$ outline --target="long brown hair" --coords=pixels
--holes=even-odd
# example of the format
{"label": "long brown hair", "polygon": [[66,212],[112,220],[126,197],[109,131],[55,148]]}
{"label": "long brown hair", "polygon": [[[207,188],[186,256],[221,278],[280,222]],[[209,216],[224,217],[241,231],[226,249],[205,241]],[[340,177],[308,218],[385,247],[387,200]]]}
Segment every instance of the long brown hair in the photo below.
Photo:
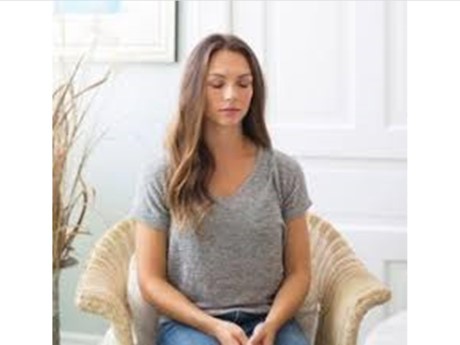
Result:
{"label": "long brown hair", "polygon": [[172,217],[180,229],[184,230],[189,226],[195,231],[200,232],[203,219],[210,210],[215,202],[209,192],[208,186],[216,165],[213,157],[203,138],[204,116],[206,104],[205,81],[209,64],[213,55],[219,50],[227,50],[240,53],[246,58],[253,76],[253,94],[248,112],[242,122],[243,135],[252,141],[257,147],[271,148],[271,141],[266,127],[264,111],[266,90],[263,75],[256,56],[250,47],[242,40],[234,35],[212,34],[198,43],[191,53],[186,63],[179,94],[179,107],[175,119],[170,123],[166,137],[165,144],[168,160],[166,198]]}

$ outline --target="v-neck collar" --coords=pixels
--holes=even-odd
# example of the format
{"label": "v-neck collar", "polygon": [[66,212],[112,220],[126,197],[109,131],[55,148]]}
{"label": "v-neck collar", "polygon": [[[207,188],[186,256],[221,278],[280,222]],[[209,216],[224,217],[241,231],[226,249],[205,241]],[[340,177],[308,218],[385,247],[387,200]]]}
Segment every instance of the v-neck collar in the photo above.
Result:
{"label": "v-neck collar", "polygon": [[233,194],[225,196],[217,196],[213,195],[212,197],[217,201],[221,203],[225,203],[230,202],[236,198],[241,194],[242,194],[244,190],[248,188],[248,186],[257,174],[258,171],[261,164],[263,154],[265,150],[263,147],[259,147],[257,151],[257,153],[253,169],[252,170],[245,179],[239,186]]}

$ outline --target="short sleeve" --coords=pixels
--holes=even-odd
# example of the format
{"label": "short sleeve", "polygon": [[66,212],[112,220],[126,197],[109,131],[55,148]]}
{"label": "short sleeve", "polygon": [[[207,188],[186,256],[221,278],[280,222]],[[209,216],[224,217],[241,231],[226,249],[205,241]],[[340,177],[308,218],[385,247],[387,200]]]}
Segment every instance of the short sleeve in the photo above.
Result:
{"label": "short sleeve", "polygon": [[304,173],[299,163],[293,158],[289,157],[284,166],[281,182],[282,192],[282,214],[285,222],[298,216],[306,212],[312,204],[307,189]]}
{"label": "short sleeve", "polygon": [[170,224],[170,213],[165,201],[166,181],[166,165],[159,163],[154,163],[146,166],[142,171],[139,177],[136,185],[135,194],[129,214],[130,218],[145,222],[157,230],[162,231],[168,231]]}

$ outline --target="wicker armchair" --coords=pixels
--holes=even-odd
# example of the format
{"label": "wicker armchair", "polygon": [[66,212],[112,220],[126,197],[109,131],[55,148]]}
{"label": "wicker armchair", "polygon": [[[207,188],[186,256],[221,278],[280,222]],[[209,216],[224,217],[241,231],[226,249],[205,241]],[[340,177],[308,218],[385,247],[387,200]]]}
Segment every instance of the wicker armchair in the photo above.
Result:
{"label": "wicker armchair", "polygon": [[[319,303],[320,309],[314,345],[356,345],[361,320],[368,310],[389,300],[392,293],[367,270],[342,237],[329,222],[310,212],[307,216],[310,232],[312,263],[312,280],[309,294],[304,303]],[[132,315],[127,302],[127,283],[130,260],[134,250],[134,220],[123,220],[110,229],[96,244],[90,255],[77,287],[76,300],[77,307],[86,312],[100,315],[112,324],[107,336],[112,337],[111,344],[124,345],[136,345],[133,334]]]}

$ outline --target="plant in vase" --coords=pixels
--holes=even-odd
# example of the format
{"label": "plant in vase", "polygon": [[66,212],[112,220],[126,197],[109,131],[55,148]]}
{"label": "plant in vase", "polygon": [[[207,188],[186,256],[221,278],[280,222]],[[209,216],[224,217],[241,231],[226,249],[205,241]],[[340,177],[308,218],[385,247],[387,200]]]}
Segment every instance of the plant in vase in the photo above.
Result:
{"label": "plant in vase", "polygon": [[81,68],[83,56],[76,64],[70,76],[56,87],[53,93],[52,129],[53,133],[52,143],[53,157],[52,180],[53,187],[52,196],[52,236],[53,244],[52,248],[53,296],[53,345],[60,345],[59,282],[61,270],[74,265],[79,261],[73,256],[73,242],[78,234],[89,234],[84,229],[84,223],[90,201],[94,195],[94,190],[85,181],[83,174],[86,162],[95,143],[86,146],[78,156],[77,143],[81,138],[85,118],[88,112],[90,103],[84,107],[83,102],[87,94],[94,91],[107,81],[109,73],[99,80],[79,90],[76,90],[76,77]]}

